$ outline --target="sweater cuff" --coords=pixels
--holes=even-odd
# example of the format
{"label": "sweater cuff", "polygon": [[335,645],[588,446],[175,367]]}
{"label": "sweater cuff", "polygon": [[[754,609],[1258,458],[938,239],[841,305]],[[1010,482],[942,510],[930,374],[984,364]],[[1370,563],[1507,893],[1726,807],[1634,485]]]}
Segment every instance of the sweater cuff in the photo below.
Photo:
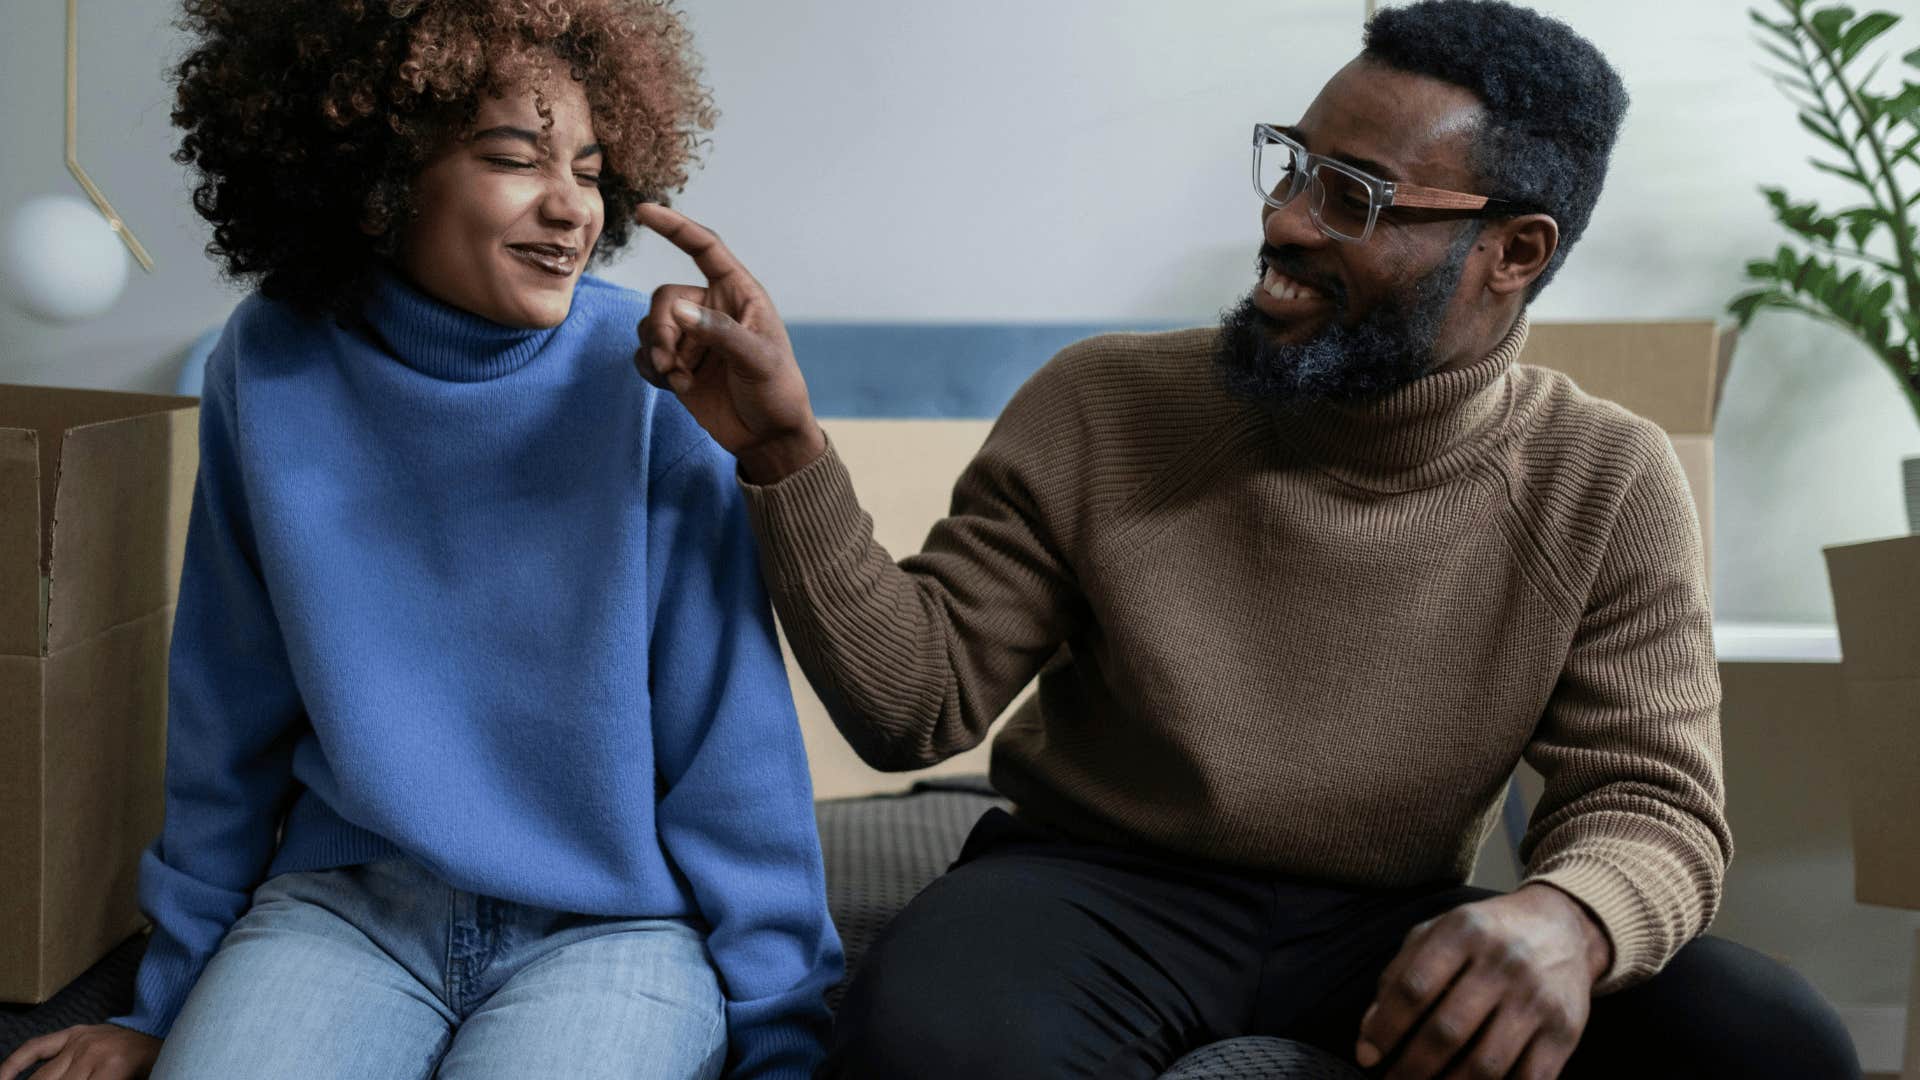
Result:
{"label": "sweater cuff", "polygon": [[725,1016],[728,1042],[726,1075],[744,1080],[810,1080],[825,1058],[826,1035],[831,1019],[816,988],[811,999],[814,1009],[794,1011],[794,999],[786,995],[749,1002],[726,1001]]}
{"label": "sweater cuff", "polygon": [[762,561],[773,589],[787,589],[839,567],[858,562],[872,534],[871,521],[859,505],[847,470],[830,439],[825,452],[811,464],[771,485],[755,485],[739,477],[753,531],[759,542]]}
{"label": "sweater cuff", "polygon": [[1528,876],[1521,884],[1546,883],[1575,898],[1596,920],[1612,945],[1612,964],[1592,990],[1596,997],[1622,990],[1655,975],[1668,960],[1656,919],[1645,895],[1622,870],[1597,857],[1583,854],[1556,860],[1549,869]]}
{"label": "sweater cuff", "polygon": [[128,1014],[110,1018],[107,1022],[165,1040],[205,965],[203,957],[199,963],[155,928],[136,975],[133,1008]]}

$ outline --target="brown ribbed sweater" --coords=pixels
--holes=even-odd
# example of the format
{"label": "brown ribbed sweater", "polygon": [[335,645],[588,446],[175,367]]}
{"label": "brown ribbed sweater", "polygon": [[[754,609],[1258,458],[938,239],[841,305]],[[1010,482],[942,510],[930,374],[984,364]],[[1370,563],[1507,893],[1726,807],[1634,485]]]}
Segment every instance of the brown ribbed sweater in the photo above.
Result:
{"label": "brown ribbed sweater", "polygon": [[833,452],[774,486],[744,485],[774,603],[802,665],[849,743],[872,765],[905,770],[970,748],[1036,673],[1040,690],[996,738],[991,779],[1026,813],[1080,835],[1214,861],[1249,871],[1390,888],[1464,881],[1523,755],[1547,780],[1523,847],[1529,877],[1566,890],[1596,914],[1615,950],[1601,993],[1650,976],[1712,919],[1732,845],[1723,812],[1716,670],[1698,526],[1676,456],[1656,425],[1580,391],[1562,374],[1514,363],[1527,332],[1524,315],[1499,347],[1476,365],[1425,377],[1378,403],[1282,417],[1227,396],[1210,368],[1216,330],[1097,337],[1064,350],[1018,392],[955,487],[950,511],[918,554],[897,563],[875,541],[845,468]]}

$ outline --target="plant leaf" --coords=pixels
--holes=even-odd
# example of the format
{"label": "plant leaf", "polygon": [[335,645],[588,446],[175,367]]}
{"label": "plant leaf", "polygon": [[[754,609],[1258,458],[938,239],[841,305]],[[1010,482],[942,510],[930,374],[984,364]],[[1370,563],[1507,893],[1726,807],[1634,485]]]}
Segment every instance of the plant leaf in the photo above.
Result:
{"label": "plant leaf", "polygon": [[1804,83],[1785,76],[1775,75],[1772,80],[1780,91],[1798,110],[1817,115],[1824,109],[1824,105]]}
{"label": "plant leaf", "polygon": [[1890,327],[1890,321],[1882,310],[1868,315],[1863,322],[1863,332],[1877,351],[1883,352],[1887,349]]}
{"label": "plant leaf", "polygon": [[1920,68],[1920,49],[1917,49],[1904,55],[1902,59],[1907,63],[1915,67]]}
{"label": "plant leaf", "polygon": [[1850,167],[1843,167],[1815,159],[1809,159],[1811,165],[1817,169],[1849,179],[1864,187],[1869,186],[1866,178],[1856,170]]}
{"label": "plant leaf", "polygon": [[1775,261],[1776,277],[1784,283],[1796,283],[1801,273],[1801,265],[1794,251],[1789,247],[1782,245],[1778,250]]}
{"label": "plant leaf", "polygon": [[1855,13],[1853,8],[1842,5],[1816,11],[1807,21],[1820,43],[1829,48],[1837,47],[1848,23],[1853,19]]}
{"label": "plant leaf", "polygon": [[1772,43],[1756,37],[1754,40],[1756,44],[1796,72],[1804,70],[1804,64],[1801,58]]}
{"label": "plant leaf", "polygon": [[1833,218],[1842,223],[1855,248],[1864,251],[1866,241],[1879,226],[1886,221],[1886,217],[1876,207],[1861,207],[1837,212]]}
{"label": "plant leaf", "polygon": [[1884,111],[1899,120],[1920,129],[1920,83],[1905,82],[1900,93],[1890,98],[1883,99]]}
{"label": "plant leaf", "polygon": [[1782,189],[1762,189],[1774,211],[1776,219],[1781,225],[1798,234],[1832,244],[1838,235],[1840,224],[1835,218],[1820,214],[1817,203],[1793,204]]}
{"label": "plant leaf", "polygon": [[1797,40],[1792,23],[1776,23],[1766,18],[1757,11],[1749,9],[1749,15],[1752,22],[1772,32],[1790,43]]}
{"label": "plant leaf", "polygon": [[1769,288],[1749,292],[1736,297],[1728,304],[1728,311],[1737,319],[1740,326],[1744,329],[1761,308],[1774,306],[1785,299],[1777,290]]}
{"label": "plant leaf", "polygon": [[1882,312],[1890,301],[1893,293],[1894,283],[1891,278],[1886,278],[1866,294],[1862,302],[1864,308],[1871,312]]}
{"label": "plant leaf", "polygon": [[1856,321],[1859,296],[1862,280],[1861,271],[1855,270],[1830,286],[1823,296],[1828,308],[1844,320],[1850,322]]}
{"label": "plant leaf", "polygon": [[1842,66],[1851,61],[1866,46],[1900,21],[1898,16],[1885,12],[1875,11],[1862,17],[1845,31],[1838,44],[1839,60]]}
{"label": "plant leaf", "polygon": [[1845,154],[1850,150],[1850,144],[1835,130],[1823,120],[1802,111],[1798,116],[1801,126]]}

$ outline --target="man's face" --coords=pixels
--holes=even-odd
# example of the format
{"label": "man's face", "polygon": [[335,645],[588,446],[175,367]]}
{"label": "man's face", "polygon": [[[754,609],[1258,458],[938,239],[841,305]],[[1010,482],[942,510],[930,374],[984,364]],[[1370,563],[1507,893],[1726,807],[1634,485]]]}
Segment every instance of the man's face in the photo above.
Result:
{"label": "man's face", "polygon": [[[1224,317],[1220,364],[1230,386],[1242,395],[1273,404],[1312,400],[1355,401],[1376,398],[1437,368],[1479,359],[1457,309],[1464,307],[1462,282],[1474,251],[1478,223],[1416,210],[1382,209],[1369,240],[1340,242],[1322,233],[1309,216],[1310,190],[1280,209],[1262,205],[1263,240],[1258,267],[1260,278],[1248,298]],[[1350,63],[1329,82],[1290,132],[1314,153],[1346,161],[1380,178],[1472,193],[1478,185],[1467,164],[1471,136],[1481,116],[1481,104],[1470,91],[1432,78],[1401,72],[1363,58]]]}

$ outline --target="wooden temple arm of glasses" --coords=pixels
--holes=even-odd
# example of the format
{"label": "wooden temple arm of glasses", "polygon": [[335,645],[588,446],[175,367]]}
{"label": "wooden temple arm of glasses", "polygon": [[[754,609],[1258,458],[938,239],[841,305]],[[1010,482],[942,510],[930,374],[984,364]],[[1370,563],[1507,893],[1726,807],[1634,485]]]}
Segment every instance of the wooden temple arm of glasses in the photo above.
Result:
{"label": "wooden temple arm of glasses", "polygon": [[1408,207],[1459,210],[1476,210],[1484,208],[1490,203],[1504,202],[1489,197],[1409,184],[1394,184],[1392,205]]}

